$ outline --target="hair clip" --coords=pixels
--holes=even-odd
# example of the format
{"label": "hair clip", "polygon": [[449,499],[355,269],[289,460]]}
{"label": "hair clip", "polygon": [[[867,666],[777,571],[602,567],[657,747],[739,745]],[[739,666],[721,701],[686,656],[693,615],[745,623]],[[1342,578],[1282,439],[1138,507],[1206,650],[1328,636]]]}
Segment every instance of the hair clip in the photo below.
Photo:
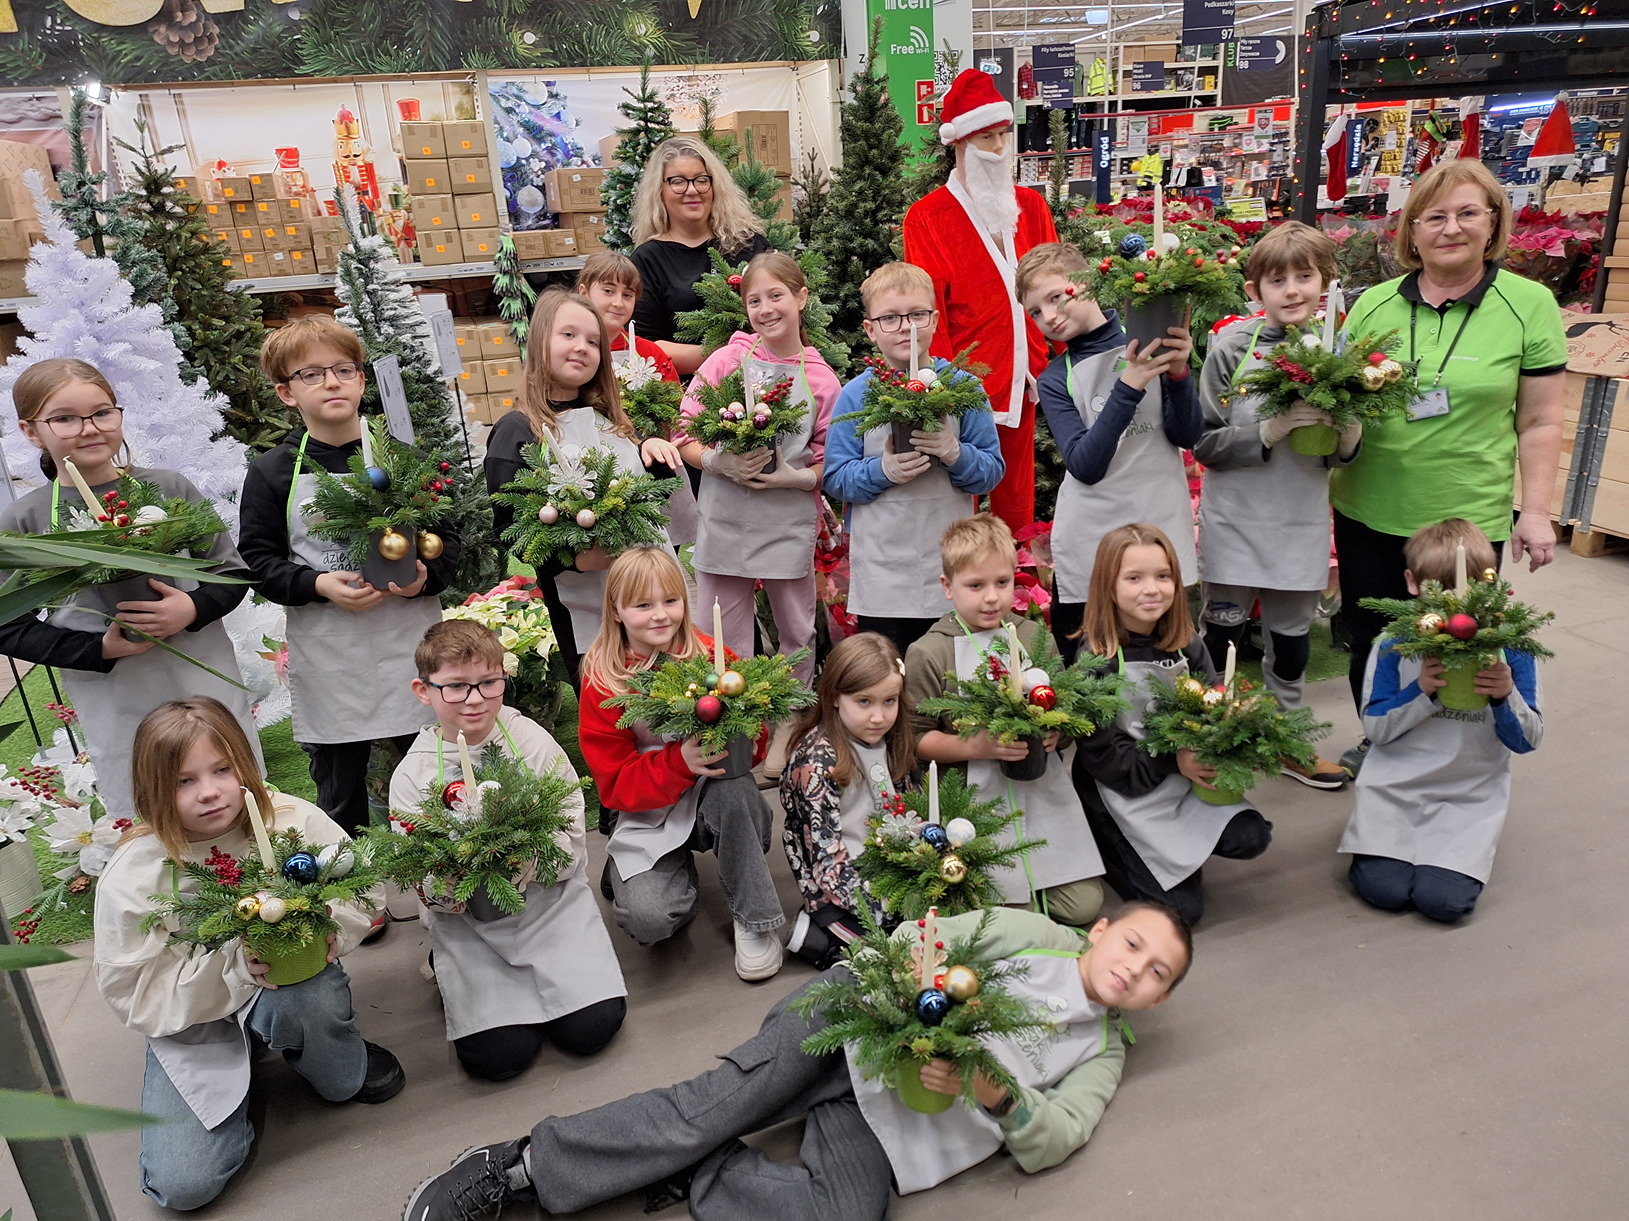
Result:
{"label": "hair clip", "polygon": [[901,677],[906,677],[906,671],[904,661],[900,658],[896,657],[896,666]]}

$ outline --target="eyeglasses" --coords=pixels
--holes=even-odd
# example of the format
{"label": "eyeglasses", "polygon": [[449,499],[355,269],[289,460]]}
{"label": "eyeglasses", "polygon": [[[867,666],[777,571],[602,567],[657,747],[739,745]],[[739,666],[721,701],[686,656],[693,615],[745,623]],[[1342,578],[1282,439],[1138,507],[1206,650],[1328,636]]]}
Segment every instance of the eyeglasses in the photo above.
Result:
{"label": "eyeglasses", "polygon": [[1421,230],[1427,232],[1436,232],[1445,229],[1450,218],[1454,219],[1460,228],[1469,228],[1478,224],[1493,211],[1489,207],[1475,207],[1462,209],[1454,213],[1435,212],[1414,219],[1412,223]]}
{"label": "eyeglasses", "polygon": [[123,407],[111,406],[99,410],[87,416],[71,415],[54,416],[42,421],[58,438],[70,439],[83,434],[86,424],[91,424],[98,432],[108,432],[118,427],[123,413]]}
{"label": "eyeglasses", "polygon": [[686,193],[687,188],[694,187],[698,194],[704,194],[710,191],[713,179],[708,173],[691,177],[677,175],[665,177],[664,181],[667,187],[676,193],[682,194]]}
{"label": "eyeglasses", "polygon": [[903,314],[891,313],[869,318],[882,332],[891,333],[899,331],[904,325],[910,325],[920,329],[925,328],[936,314],[937,310],[921,310]]}
{"label": "eyeglasses", "polygon": [[472,690],[478,690],[482,697],[489,699],[498,697],[506,690],[507,676],[497,676],[474,684],[458,682],[445,684],[439,684],[425,679],[426,685],[440,692],[443,700],[450,704],[461,704],[467,701]]}
{"label": "eyeglasses", "polygon": [[361,372],[361,366],[353,362],[342,362],[335,365],[323,367],[309,367],[296,370],[291,376],[307,386],[316,386],[325,382],[327,373],[332,372],[339,382],[348,382],[357,378]]}

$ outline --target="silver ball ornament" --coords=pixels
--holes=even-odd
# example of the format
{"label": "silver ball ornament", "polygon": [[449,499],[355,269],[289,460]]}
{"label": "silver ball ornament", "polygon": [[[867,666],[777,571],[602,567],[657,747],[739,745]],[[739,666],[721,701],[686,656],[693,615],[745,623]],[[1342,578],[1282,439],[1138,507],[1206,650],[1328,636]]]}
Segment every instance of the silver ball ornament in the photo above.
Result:
{"label": "silver ball ornament", "polygon": [[959,847],[972,841],[977,835],[976,827],[970,820],[960,817],[950,819],[945,826],[945,831],[951,846]]}
{"label": "silver ball ornament", "polygon": [[559,510],[551,504],[544,504],[538,511],[538,520],[545,525],[553,525],[559,520]]}

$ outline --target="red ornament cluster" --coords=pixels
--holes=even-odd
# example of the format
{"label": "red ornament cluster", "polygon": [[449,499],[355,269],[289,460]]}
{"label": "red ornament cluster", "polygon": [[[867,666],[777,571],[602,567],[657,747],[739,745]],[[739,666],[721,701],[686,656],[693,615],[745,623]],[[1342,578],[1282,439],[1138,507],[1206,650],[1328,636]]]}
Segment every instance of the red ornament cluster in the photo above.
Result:
{"label": "red ornament cluster", "polygon": [[1284,357],[1274,356],[1269,363],[1287,376],[1293,381],[1303,384],[1312,385],[1315,380],[1312,374],[1303,367]]}
{"label": "red ornament cluster", "polygon": [[52,767],[27,766],[19,768],[16,778],[19,785],[29,794],[55,801],[58,797],[57,786],[60,780],[60,771]]}
{"label": "red ornament cluster", "polygon": [[879,801],[879,809],[882,814],[903,817],[907,811],[905,800],[899,793],[887,793],[880,796]]}
{"label": "red ornament cluster", "polygon": [[48,702],[47,709],[62,724],[66,726],[76,725],[79,719],[76,711],[69,705],[64,703]]}
{"label": "red ornament cluster", "polygon": [[988,658],[988,669],[991,680],[1000,680],[1008,674],[1008,670],[998,657],[991,654]]}
{"label": "red ornament cluster", "polygon": [[97,520],[117,526],[128,526],[131,521],[130,516],[120,511],[129,507],[127,501],[120,499],[117,490],[111,490],[102,496],[104,511],[97,516]]}
{"label": "red ornament cluster", "polygon": [[232,855],[223,852],[217,847],[213,847],[205,863],[206,867],[215,874],[216,878],[226,887],[235,887],[242,883],[242,866]]}

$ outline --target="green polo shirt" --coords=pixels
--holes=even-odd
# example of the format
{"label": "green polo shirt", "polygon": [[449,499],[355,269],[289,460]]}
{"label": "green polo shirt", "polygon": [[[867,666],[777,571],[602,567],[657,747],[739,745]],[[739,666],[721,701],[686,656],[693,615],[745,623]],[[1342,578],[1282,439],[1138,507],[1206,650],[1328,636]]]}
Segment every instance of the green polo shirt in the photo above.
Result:
{"label": "green polo shirt", "polygon": [[1338,511],[1378,531],[1406,537],[1424,526],[1456,516],[1474,521],[1493,541],[1507,539],[1511,532],[1517,438],[1515,423],[1519,378],[1563,371],[1568,354],[1559,309],[1551,292],[1541,285],[1490,263],[1486,276],[1465,296],[1436,308],[1420,298],[1417,272],[1370,289],[1361,296],[1346,320],[1345,331],[1350,338],[1399,330],[1398,359],[1418,362],[1418,383],[1423,393],[1437,384],[1449,391],[1449,414],[1416,421],[1394,414],[1366,428],[1356,461],[1331,472],[1331,502]]}

